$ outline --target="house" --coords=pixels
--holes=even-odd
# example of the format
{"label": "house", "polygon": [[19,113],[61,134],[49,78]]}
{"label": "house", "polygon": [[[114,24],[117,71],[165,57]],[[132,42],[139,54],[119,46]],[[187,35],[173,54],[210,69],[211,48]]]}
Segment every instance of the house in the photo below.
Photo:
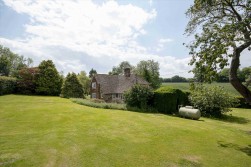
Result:
{"label": "house", "polygon": [[123,96],[124,92],[130,89],[133,85],[138,84],[143,85],[148,87],[149,83],[139,76],[134,74],[131,74],[130,69],[131,68],[125,68],[124,71],[124,75],[113,75],[101,74],[97,74],[92,78],[91,83],[91,87],[90,91],[91,95],[91,98],[103,99],[107,102],[119,101],[123,101]]}

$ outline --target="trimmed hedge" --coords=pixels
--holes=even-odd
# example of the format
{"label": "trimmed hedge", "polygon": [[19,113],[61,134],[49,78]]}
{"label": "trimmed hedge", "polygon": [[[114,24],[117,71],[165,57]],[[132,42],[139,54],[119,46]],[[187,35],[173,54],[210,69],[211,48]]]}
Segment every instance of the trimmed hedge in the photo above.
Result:
{"label": "trimmed hedge", "polygon": [[154,92],[154,100],[153,98],[154,104],[154,109],[155,107],[158,111],[158,112],[166,114],[170,114],[178,112],[178,105],[183,105],[183,106],[188,104],[188,97],[189,93],[188,92],[184,92],[178,89],[174,89],[169,87],[161,87]]}
{"label": "trimmed hedge", "polygon": [[14,93],[16,88],[16,82],[17,82],[16,78],[10,77],[0,76],[0,95],[9,94]]}

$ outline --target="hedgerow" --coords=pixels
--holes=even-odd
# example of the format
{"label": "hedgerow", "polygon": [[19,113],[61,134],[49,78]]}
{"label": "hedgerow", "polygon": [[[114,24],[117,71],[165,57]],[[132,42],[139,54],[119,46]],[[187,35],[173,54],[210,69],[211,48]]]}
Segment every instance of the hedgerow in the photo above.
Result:
{"label": "hedgerow", "polygon": [[15,93],[16,86],[16,82],[17,82],[16,78],[3,76],[0,76],[0,95],[9,94]]}

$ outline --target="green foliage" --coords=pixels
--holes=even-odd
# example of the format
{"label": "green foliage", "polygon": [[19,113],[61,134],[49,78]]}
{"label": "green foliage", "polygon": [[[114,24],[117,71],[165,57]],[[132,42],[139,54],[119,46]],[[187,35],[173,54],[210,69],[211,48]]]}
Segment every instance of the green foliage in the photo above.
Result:
{"label": "green foliage", "polygon": [[86,95],[90,94],[90,79],[87,75],[85,71],[81,71],[77,76],[77,77],[79,81],[82,86],[84,94]]}
{"label": "green foliage", "polygon": [[151,107],[151,102],[153,95],[153,93],[151,89],[147,87],[140,85],[134,85],[129,91],[124,94],[125,102],[129,107],[135,107],[141,109],[147,109],[147,108]]}
{"label": "green foliage", "polygon": [[9,94],[14,93],[16,88],[16,78],[10,77],[0,76],[0,95]]}
{"label": "green foliage", "polygon": [[159,63],[152,60],[144,61],[144,60],[139,62],[134,70],[134,74],[135,73],[141,76],[147,81],[149,82],[151,87],[155,89],[161,86],[161,82],[159,74]]}
{"label": "green foliage", "polygon": [[96,73],[97,75],[97,71],[96,70],[92,68],[89,72],[89,78],[92,78]]}
{"label": "green foliage", "polygon": [[82,99],[75,98],[71,99],[73,102],[78,104],[92,107],[96,108],[111,109],[123,110],[127,110],[127,108],[125,104],[111,103],[106,103],[105,101],[98,99]]}
{"label": "green foliage", "polygon": [[[239,68],[237,71],[237,75],[240,81],[242,82],[246,81],[244,80],[247,79],[250,74],[251,76],[251,69],[250,67],[246,67],[241,70]],[[218,78],[217,81],[220,82],[229,82],[229,80],[230,68],[226,68],[222,69],[218,74]]]}
{"label": "green foliage", "polygon": [[13,53],[9,48],[3,47],[1,44],[0,46],[0,77],[1,75],[6,76],[11,76],[16,77],[17,74],[20,69],[25,67],[29,67],[32,63],[33,62],[32,59],[28,58],[27,59],[22,56],[18,56],[20,55]]}
{"label": "green foliage", "polygon": [[45,60],[41,62],[38,68],[39,68],[39,72],[38,76],[36,80],[36,85],[37,85],[36,89],[36,93],[42,95],[48,95],[57,96],[59,95],[61,91],[62,83],[63,79],[62,78],[58,72],[52,60],[49,60],[45,61]]}
{"label": "green foliage", "polygon": [[124,61],[122,62],[117,66],[113,66],[112,71],[109,72],[109,75],[123,75],[125,67],[126,68],[134,69],[134,68],[128,61]]}
{"label": "green foliage", "polygon": [[196,85],[192,91],[189,97],[189,99],[192,105],[197,108],[201,111],[203,116],[210,116],[219,117],[225,112],[229,112],[231,107],[235,107],[237,105],[238,101],[235,97],[232,96],[228,93],[224,91],[223,87],[217,86],[207,87],[203,85]]}
{"label": "green foliage", "polygon": [[172,77],[171,78],[171,82],[187,82],[187,79],[183,77],[176,75]]}
{"label": "green foliage", "polygon": [[239,96],[234,97],[237,99],[238,99],[239,103],[236,107],[239,108],[249,108],[250,110],[251,106],[249,103],[246,102],[246,101],[243,97]]}
{"label": "green foliage", "polygon": [[35,68],[23,68],[20,70],[19,71],[17,77],[17,93],[24,94],[35,94],[36,86],[36,78],[39,72],[39,70],[36,66]]}
{"label": "green foliage", "polygon": [[70,98],[83,98],[84,96],[84,92],[82,88],[82,86],[79,81],[75,73],[68,73],[67,77],[66,77],[64,82],[62,88],[61,96],[63,97]]}
{"label": "green foliage", "polygon": [[178,89],[176,89],[169,87],[161,87],[154,92],[154,106],[158,111],[159,112],[167,114],[170,114],[178,112],[178,105],[186,105],[188,102],[188,93],[182,91]]}
{"label": "green foliage", "polygon": [[187,13],[186,13],[190,20],[186,28],[186,33],[189,35],[193,34],[196,30],[200,29],[195,35],[193,41],[187,45],[192,56],[190,63],[195,69],[192,71],[199,71],[203,76],[203,82],[211,82],[217,80],[218,76],[218,71],[229,65],[231,59],[230,73],[229,74],[230,81],[236,90],[251,104],[251,92],[242,84],[243,78],[237,75],[240,64],[241,53],[246,49],[250,50],[251,44],[251,16],[250,18],[251,5],[250,0],[232,0],[234,1],[226,0],[195,0],[193,5],[188,9]]}

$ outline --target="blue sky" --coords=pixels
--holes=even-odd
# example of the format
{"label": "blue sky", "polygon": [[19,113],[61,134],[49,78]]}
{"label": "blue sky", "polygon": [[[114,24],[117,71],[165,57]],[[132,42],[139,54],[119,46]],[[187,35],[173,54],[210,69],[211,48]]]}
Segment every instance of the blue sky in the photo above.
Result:
{"label": "blue sky", "polygon": [[56,65],[59,71],[63,71],[65,75],[69,72],[79,72],[83,70],[87,72],[92,68],[96,69],[100,73],[107,73],[113,68],[111,67],[117,65],[122,61],[128,61],[135,66],[141,60],[147,60],[152,59],[159,62],[160,66],[160,73],[162,77],[170,77],[174,75],[179,75],[191,78],[192,74],[187,73],[191,68],[188,64],[190,57],[187,49],[181,44],[190,40],[184,34],[185,27],[188,21],[185,15],[186,11],[193,2],[192,0],[123,0],[120,1],[82,0],[71,1],[69,0],[40,0],[36,1],[28,0],[19,1],[11,0],[0,0],[0,43],[15,52],[26,57],[31,57],[34,61],[34,66],[38,65],[43,59],[52,59]]}

